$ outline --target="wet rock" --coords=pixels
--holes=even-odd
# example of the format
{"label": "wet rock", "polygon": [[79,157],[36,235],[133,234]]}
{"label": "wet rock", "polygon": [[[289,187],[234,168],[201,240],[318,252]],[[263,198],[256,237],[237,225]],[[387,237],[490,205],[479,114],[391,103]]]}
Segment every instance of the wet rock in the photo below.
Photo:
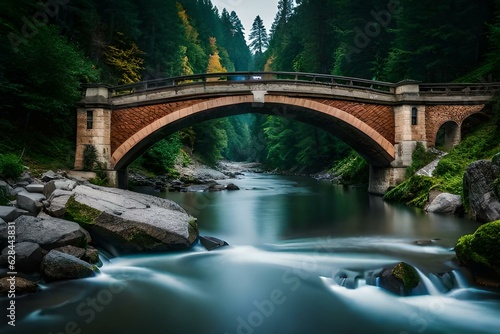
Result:
{"label": "wet rock", "polygon": [[462,215],[464,210],[461,196],[447,193],[442,193],[437,196],[427,208],[426,211],[434,213],[454,215]]}
{"label": "wet rock", "polygon": [[358,272],[343,269],[338,271],[337,272],[334,276],[334,281],[341,286],[343,286],[347,288],[348,289],[353,289],[357,288],[358,284],[358,279],[362,277],[362,274]]}
{"label": "wet rock", "polygon": [[46,282],[50,282],[62,280],[77,279],[91,277],[95,276],[97,269],[96,267],[71,255],[60,252],[52,249],[44,258],[41,264],[41,273],[43,278]]}
{"label": "wet rock", "polygon": [[471,218],[484,223],[500,220],[500,201],[498,195],[496,194],[494,185],[495,181],[500,175],[500,166],[489,161],[482,160],[472,163],[466,170],[463,181],[464,185],[464,199],[469,205]]}
{"label": "wet rock", "polygon": [[234,184],[233,183],[229,183],[226,187],[227,190],[231,191],[240,190],[240,188]]}
{"label": "wet rock", "polygon": [[22,216],[15,220],[16,228],[16,238],[17,242],[31,242],[39,244],[44,249],[48,250],[69,245],[84,247],[90,242],[90,239],[88,233],[76,223],[60,219],[54,218],[46,219],[28,216]]}
{"label": "wet rock", "polygon": [[[30,242],[22,242],[15,244],[15,260],[16,258],[15,266],[16,270],[23,273],[30,274],[40,271],[40,264],[42,260],[46,253],[38,244]],[[0,263],[6,267],[8,262],[8,254],[9,248],[5,248],[2,252],[0,259]]]}
{"label": "wet rock", "polygon": [[96,249],[90,246],[85,250],[85,253],[83,257],[81,258],[85,261],[92,264],[95,264],[99,262],[99,251]]}
{"label": "wet rock", "polygon": [[4,277],[0,279],[0,295],[8,295],[11,287],[15,287],[15,292],[16,296],[34,293],[37,291],[37,285],[36,283],[26,279],[18,276],[13,277],[9,275],[8,277]]}
{"label": "wet rock", "polygon": [[205,247],[208,251],[211,251],[218,248],[229,245],[227,242],[214,237],[206,236],[200,236],[200,242],[204,248]]}
{"label": "wet rock", "polygon": [[65,246],[54,249],[54,250],[67,254],[74,256],[77,258],[82,259],[84,256],[86,252],[86,250],[82,248],[69,245],[67,246]]}
{"label": "wet rock", "polygon": [[403,262],[397,264],[377,271],[369,272],[365,278],[368,285],[374,285],[396,294],[403,296],[409,295],[412,289],[416,288],[420,282],[420,278],[415,268]]}

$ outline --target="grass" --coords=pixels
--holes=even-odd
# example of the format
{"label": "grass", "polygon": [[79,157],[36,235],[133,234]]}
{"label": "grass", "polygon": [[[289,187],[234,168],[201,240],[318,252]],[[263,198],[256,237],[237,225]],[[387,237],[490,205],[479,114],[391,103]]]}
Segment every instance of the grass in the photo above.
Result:
{"label": "grass", "polygon": [[424,207],[428,199],[429,192],[434,189],[441,191],[463,196],[463,177],[468,166],[474,161],[486,159],[491,159],[496,153],[500,152],[500,134],[497,125],[493,123],[489,123],[481,126],[464,138],[460,144],[450,151],[448,155],[442,158],[434,172],[433,177],[417,176],[412,176],[385,194],[384,199],[388,201],[402,203],[420,208]]}

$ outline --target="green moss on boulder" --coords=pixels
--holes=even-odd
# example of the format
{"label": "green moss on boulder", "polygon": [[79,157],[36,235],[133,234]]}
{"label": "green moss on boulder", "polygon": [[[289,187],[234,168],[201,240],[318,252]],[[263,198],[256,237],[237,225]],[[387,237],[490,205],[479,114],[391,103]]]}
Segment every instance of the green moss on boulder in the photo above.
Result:
{"label": "green moss on boulder", "polygon": [[420,281],[420,277],[418,273],[415,268],[403,262],[401,262],[394,267],[392,271],[392,275],[403,282],[404,289],[408,291],[414,288],[418,285]]}
{"label": "green moss on boulder", "polygon": [[65,219],[76,222],[77,223],[84,227],[90,225],[94,225],[96,220],[101,214],[102,212],[98,210],[81,203],[77,202],[73,195],[68,201],[66,205]]}
{"label": "green moss on boulder", "polygon": [[486,224],[485,224],[478,228],[474,234],[466,235],[460,238],[455,248],[455,251],[458,259],[462,265],[469,267],[474,271],[478,271],[490,270],[500,275],[500,221],[496,221]]}

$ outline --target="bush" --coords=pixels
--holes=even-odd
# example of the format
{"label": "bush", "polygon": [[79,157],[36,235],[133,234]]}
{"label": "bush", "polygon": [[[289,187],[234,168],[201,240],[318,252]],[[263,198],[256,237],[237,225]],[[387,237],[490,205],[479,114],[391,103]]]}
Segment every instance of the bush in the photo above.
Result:
{"label": "bush", "polygon": [[21,164],[20,160],[16,155],[12,154],[5,154],[0,156],[0,177],[7,179],[15,179],[19,177],[22,173],[24,169],[23,165]]}
{"label": "bush", "polygon": [[83,169],[86,171],[93,171],[95,166],[96,166],[97,160],[97,149],[92,145],[85,145],[85,148],[83,154]]}
{"label": "bush", "polygon": [[424,207],[428,199],[429,192],[438,185],[437,180],[431,177],[425,176],[419,176],[415,175],[387,192],[384,196],[384,200],[395,202],[402,203],[420,208]]}
{"label": "bush", "polygon": [[178,135],[176,134],[171,136],[166,139],[160,141],[154,145],[145,152],[142,157],[142,166],[149,171],[159,175],[168,174],[170,170],[174,167],[175,163],[180,151],[181,146],[181,142]]}
{"label": "bush", "polygon": [[362,157],[355,151],[351,151],[348,157],[338,162],[330,171],[333,174],[338,177],[341,184],[348,185],[363,185],[368,184],[369,180],[369,166],[365,159]]}
{"label": "bush", "polygon": [[412,176],[420,169],[424,167],[437,158],[437,154],[427,150],[421,142],[417,142],[416,146],[412,154],[412,163],[407,169],[404,175],[408,178]]}

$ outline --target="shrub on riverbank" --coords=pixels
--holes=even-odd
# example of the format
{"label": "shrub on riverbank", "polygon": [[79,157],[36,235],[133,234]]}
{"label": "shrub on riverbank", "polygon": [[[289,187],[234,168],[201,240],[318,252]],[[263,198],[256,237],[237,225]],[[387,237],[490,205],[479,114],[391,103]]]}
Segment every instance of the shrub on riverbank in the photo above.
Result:
{"label": "shrub on riverbank", "polygon": [[20,160],[20,158],[13,154],[0,154],[0,177],[6,179],[15,179],[19,177],[23,171],[24,167]]}
{"label": "shrub on riverbank", "polygon": [[496,125],[491,122],[482,126],[461,141],[462,142],[449,152],[449,154],[440,160],[433,174],[433,177],[417,176],[413,176],[386,193],[384,199],[388,201],[402,203],[420,208],[424,207],[427,201],[430,190],[436,189],[440,191],[463,196],[463,176],[468,166],[473,162],[479,160],[492,158],[496,153],[500,151],[500,136]]}
{"label": "shrub on riverbank", "polygon": [[353,149],[350,154],[345,158],[337,162],[334,167],[329,172],[336,177],[338,181],[337,182],[344,185],[363,185],[368,184],[369,180],[369,166],[365,159],[356,152]]}

